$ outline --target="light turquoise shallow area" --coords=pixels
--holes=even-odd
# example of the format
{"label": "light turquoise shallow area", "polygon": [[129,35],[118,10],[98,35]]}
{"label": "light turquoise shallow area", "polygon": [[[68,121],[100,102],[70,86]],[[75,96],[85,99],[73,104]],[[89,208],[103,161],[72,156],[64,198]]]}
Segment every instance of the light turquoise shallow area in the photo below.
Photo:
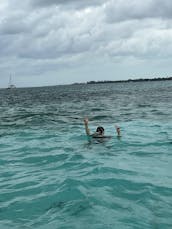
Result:
{"label": "light turquoise shallow area", "polygon": [[[5,90],[0,90],[0,229],[36,228],[43,229],[145,229],[172,229],[172,101],[172,81],[164,81],[162,82],[144,82],[115,84],[81,85]],[[82,119],[88,115],[90,131],[94,132],[97,126],[101,125],[105,128],[106,134],[114,136],[109,140],[102,142],[86,138]],[[122,137],[117,139],[114,126],[116,124],[121,125]]]}

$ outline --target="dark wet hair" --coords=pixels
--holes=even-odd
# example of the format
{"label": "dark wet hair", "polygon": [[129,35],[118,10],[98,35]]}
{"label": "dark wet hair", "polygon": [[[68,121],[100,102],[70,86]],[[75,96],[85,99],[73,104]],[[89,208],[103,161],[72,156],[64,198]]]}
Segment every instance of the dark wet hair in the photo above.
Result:
{"label": "dark wet hair", "polygon": [[96,132],[101,132],[101,135],[104,131],[104,128],[100,126],[98,128],[97,126]]}

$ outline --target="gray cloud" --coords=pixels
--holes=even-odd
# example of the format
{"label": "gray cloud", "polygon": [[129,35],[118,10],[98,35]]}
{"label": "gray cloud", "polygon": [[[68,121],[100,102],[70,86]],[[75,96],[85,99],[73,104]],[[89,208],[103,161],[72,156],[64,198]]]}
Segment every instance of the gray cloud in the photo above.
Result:
{"label": "gray cloud", "polygon": [[[134,54],[135,49],[132,42],[136,41],[135,45],[140,47],[137,36],[141,33],[137,32],[143,29],[145,34],[150,28],[159,31],[159,33],[167,27],[167,34],[169,28],[166,21],[149,19],[150,11],[154,16],[153,6],[155,6],[155,1],[146,0],[143,2],[137,0],[129,1],[116,0],[116,1],[111,0],[100,6],[95,9],[86,9],[74,10],[55,8],[50,7],[27,11],[26,5],[8,14],[0,23],[1,44],[6,43],[6,52],[14,54],[20,58],[46,59],[49,58],[51,59],[68,55],[91,52],[97,53],[100,49],[102,54],[108,52],[111,44],[118,44],[118,47],[114,53],[114,55],[118,55],[117,49],[120,55],[122,49],[126,48],[125,54],[127,54],[127,50],[132,49]],[[41,0],[36,2],[39,5],[63,4],[63,1],[45,1]],[[172,4],[168,1],[166,1],[161,4],[161,15],[165,14],[165,9],[169,9]],[[64,3],[78,5],[80,1],[76,0],[71,0]],[[155,38],[148,35],[145,42],[148,44],[149,36],[151,40]],[[85,1],[85,5],[91,4],[91,1]],[[13,0],[14,5],[16,6],[17,0]],[[93,1],[94,5],[98,3],[98,1]],[[111,24],[106,22],[107,17]],[[155,14],[159,15],[157,9]],[[132,23],[131,19],[135,19]],[[11,8],[15,9],[12,5]],[[159,6],[161,1],[159,0]],[[142,20],[138,20],[140,17]],[[5,36],[5,34],[10,36]]]}
{"label": "gray cloud", "polygon": [[7,34],[12,35],[16,34],[25,33],[29,30],[28,26],[24,21],[20,21],[20,18],[16,19],[18,18],[8,18],[8,19],[4,21],[4,22],[0,24],[0,34],[3,35]]}
{"label": "gray cloud", "polygon": [[99,62],[104,64],[104,58],[111,63],[118,59],[118,63],[132,57],[136,59],[152,59],[156,60],[170,58],[172,50],[171,40],[172,38],[172,27],[171,18],[172,2],[165,0],[147,0],[143,1],[139,0],[113,0],[101,1],[95,0],[81,1],[77,0],[57,1],[53,0],[49,1],[41,0],[37,1],[27,0],[21,3],[19,0],[3,0],[4,2],[0,4],[0,64],[1,66],[0,71],[7,74],[10,68],[22,75],[36,74],[41,73],[43,74],[65,68],[65,69],[76,68],[80,65],[84,70],[85,64],[91,66],[93,60],[96,61],[97,67]]}
{"label": "gray cloud", "polygon": [[84,1],[78,0],[64,0],[66,1],[62,0],[36,0],[38,1],[31,0],[31,2],[30,2],[32,6],[41,7],[48,7],[53,5],[58,6],[65,6],[78,9],[80,8],[84,8],[87,7],[100,5],[104,2],[106,1],[104,0],[88,0]]}
{"label": "gray cloud", "polygon": [[107,2],[105,9],[106,17],[107,21],[112,23],[115,22],[126,20],[142,19],[151,18],[172,18],[172,13],[171,15],[172,9],[172,4],[171,0],[143,0],[145,1],[139,0],[131,0],[133,1],[128,0],[124,1],[118,0],[112,0]]}

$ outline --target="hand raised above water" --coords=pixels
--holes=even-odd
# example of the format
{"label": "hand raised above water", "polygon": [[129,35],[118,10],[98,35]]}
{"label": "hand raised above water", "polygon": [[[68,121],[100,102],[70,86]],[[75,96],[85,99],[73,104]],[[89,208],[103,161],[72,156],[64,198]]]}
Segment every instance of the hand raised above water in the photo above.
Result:
{"label": "hand raised above water", "polygon": [[87,125],[88,125],[88,118],[85,118],[84,120],[84,124]]}
{"label": "hand raised above water", "polygon": [[115,125],[116,131],[118,136],[120,136],[120,127],[116,126]]}

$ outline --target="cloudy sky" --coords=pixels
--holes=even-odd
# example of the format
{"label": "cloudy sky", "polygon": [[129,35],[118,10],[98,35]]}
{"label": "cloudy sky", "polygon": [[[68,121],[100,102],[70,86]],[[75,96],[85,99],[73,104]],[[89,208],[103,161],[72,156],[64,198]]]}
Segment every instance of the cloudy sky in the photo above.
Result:
{"label": "cloudy sky", "polygon": [[172,0],[62,0],[0,0],[0,87],[7,87],[10,75],[11,73],[13,81],[18,87],[66,84],[76,82],[84,82],[92,80],[114,80],[143,77],[148,78],[152,78],[158,76],[167,77],[172,75]]}

